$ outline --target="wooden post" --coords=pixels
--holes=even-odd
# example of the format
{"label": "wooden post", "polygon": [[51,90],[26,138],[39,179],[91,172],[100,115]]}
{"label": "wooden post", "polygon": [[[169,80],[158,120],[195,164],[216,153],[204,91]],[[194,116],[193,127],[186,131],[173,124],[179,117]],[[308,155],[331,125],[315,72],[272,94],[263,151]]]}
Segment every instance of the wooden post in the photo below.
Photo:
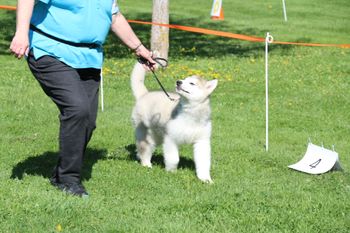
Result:
{"label": "wooden post", "polygon": [[[159,56],[166,59],[168,58],[169,44],[169,28],[160,26],[152,25],[151,36],[151,49],[159,52]],[[153,7],[152,22],[165,24],[169,24],[169,0],[153,0]]]}

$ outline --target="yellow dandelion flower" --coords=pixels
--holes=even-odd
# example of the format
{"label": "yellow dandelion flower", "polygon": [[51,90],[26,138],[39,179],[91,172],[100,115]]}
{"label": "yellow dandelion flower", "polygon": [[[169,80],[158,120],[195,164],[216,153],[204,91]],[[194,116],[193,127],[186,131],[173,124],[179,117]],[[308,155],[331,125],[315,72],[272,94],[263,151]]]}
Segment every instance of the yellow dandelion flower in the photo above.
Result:
{"label": "yellow dandelion flower", "polygon": [[57,232],[61,232],[62,231],[62,227],[61,224],[57,224],[55,228]]}

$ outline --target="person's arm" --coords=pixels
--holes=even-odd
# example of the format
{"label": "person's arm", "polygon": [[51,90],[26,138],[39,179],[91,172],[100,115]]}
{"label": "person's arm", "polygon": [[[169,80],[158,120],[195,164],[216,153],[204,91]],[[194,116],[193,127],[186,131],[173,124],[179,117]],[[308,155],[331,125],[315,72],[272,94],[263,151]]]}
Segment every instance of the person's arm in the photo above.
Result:
{"label": "person's arm", "polygon": [[19,59],[28,54],[29,50],[29,30],[30,20],[32,16],[33,8],[34,8],[35,0],[18,0],[17,4],[16,23],[16,31],[11,43],[10,47],[10,51]]}
{"label": "person's arm", "polygon": [[118,13],[113,15],[111,27],[111,29],[117,37],[119,37],[123,43],[131,49],[134,50],[136,55],[140,57],[142,57],[146,59],[153,65],[152,69],[153,68],[155,64],[154,60],[152,58],[152,54],[142,43],[136,35],[123,15],[119,12]]}

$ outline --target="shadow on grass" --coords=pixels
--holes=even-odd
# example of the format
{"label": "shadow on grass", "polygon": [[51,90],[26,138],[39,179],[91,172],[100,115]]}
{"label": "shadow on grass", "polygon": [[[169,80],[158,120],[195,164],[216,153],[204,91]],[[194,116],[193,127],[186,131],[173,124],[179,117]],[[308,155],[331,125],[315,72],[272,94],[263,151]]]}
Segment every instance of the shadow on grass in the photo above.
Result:
{"label": "shadow on grass", "polygon": [[[257,56],[262,56],[264,49],[264,43],[260,43],[248,42],[234,39],[189,32],[174,29],[170,29],[170,42],[169,57],[174,58],[212,57],[217,58],[223,57],[229,55],[240,57]],[[219,22],[213,22],[204,21],[200,18],[186,18],[172,17],[169,21],[173,24],[205,28],[210,29],[260,37],[265,37],[267,29],[261,28],[251,28],[237,29],[231,24],[225,21]],[[2,14],[0,18],[1,23],[0,32],[0,55],[9,54],[9,46],[15,31],[16,18],[14,12],[8,11]],[[125,45],[121,43],[119,39],[109,32],[104,48],[104,53],[106,58],[115,58],[128,57],[133,58],[132,53]],[[130,24],[143,43],[148,46],[150,44],[151,30],[151,25]],[[287,53],[293,46],[279,45],[274,45],[270,47],[270,51],[277,50],[283,54]],[[139,19],[145,21],[151,21],[151,14],[136,14],[127,17],[131,19]],[[305,37],[299,40],[304,41]]]}
{"label": "shadow on grass", "polygon": [[[58,156],[58,152],[53,152],[49,151],[37,156],[31,156],[15,165],[13,169],[12,168],[12,172],[11,179],[23,179],[24,174],[30,175],[41,176],[45,178],[49,178],[52,176],[52,172],[57,162]],[[85,155],[82,173],[82,180],[89,180],[91,177],[92,169],[95,163],[99,160],[106,160],[107,151],[104,149],[93,149],[87,148]]]}
{"label": "shadow on grass", "polygon": [[[180,157],[180,161],[178,167],[180,169],[187,169],[194,170],[195,168],[194,161],[185,157]],[[138,160],[136,154],[136,145],[134,144],[130,144],[124,147],[128,151],[128,155],[127,159],[130,160],[135,161],[133,160]],[[163,155],[159,153],[155,152],[154,151],[152,158],[152,165],[154,165],[164,167],[164,162]]]}

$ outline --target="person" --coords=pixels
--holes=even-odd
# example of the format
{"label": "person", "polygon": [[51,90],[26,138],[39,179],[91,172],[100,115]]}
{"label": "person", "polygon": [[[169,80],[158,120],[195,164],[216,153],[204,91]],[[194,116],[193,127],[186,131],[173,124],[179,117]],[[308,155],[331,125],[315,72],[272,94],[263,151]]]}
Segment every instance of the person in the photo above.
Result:
{"label": "person", "polygon": [[59,134],[59,152],[57,164],[50,179],[51,184],[64,192],[82,197],[89,196],[81,181],[81,175],[84,152],[95,128],[98,106],[98,95],[101,69],[103,61],[103,44],[110,30],[128,47],[134,51],[137,56],[147,60],[150,65],[149,69],[153,69],[154,60],[152,58],[152,52],[143,45],[120,11],[116,0],[93,0],[87,1],[75,0],[71,1],[59,0],[18,0],[17,4],[16,25],[16,31],[10,46],[10,51],[18,58],[27,57],[27,63],[33,75],[37,80],[44,91],[58,107],[60,113],[59,118],[60,123]]}

